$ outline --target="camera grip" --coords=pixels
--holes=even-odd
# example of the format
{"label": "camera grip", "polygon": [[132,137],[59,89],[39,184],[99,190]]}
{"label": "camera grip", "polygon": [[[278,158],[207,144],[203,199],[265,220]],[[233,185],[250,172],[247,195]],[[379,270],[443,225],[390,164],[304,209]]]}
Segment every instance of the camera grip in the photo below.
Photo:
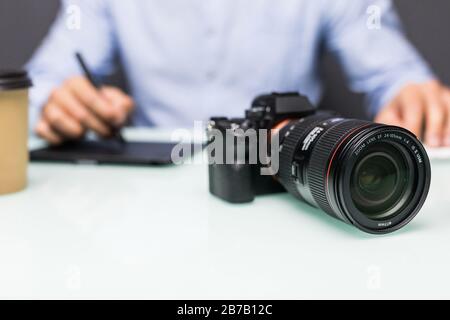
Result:
{"label": "camera grip", "polygon": [[245,164],[245,165],[210,164],[209,167],[209,180],[210,192],[214,195],[230,203],[246,203],[254,201],[255,196],[252,183],[252,165]]}

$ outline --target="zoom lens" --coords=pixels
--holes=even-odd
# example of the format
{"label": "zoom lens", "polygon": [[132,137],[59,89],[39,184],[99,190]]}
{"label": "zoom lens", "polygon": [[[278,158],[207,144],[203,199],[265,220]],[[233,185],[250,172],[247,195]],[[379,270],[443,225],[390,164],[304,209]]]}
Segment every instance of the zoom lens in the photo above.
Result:
{"label": "zoom lens", "polygon": [[280,168],[277,178],[284,187],[297,198],[323,210],[334,217],[370,233],[388,233],[401,228],[414,218],[422,206],[428,193],[431,176],[430,163],[422,144],[407,130],[397,127],[383,125],[365,121],[337,118],[325,113],[320,113],[297,121],[287,121],[279,125],[280,145]]}

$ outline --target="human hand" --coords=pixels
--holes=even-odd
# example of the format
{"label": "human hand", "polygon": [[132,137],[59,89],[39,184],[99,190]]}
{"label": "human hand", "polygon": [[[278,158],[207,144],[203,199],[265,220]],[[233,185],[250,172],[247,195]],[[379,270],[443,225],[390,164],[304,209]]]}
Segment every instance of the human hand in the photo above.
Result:
{"label": "human hand", "polygon": [[63,85],[53,91],[42,111],[41,117],[35,129],[37,134],[52,144],[59,144],[67,140],[81,139],[89,129],[93,131],[100,136],[107,137],[113,133],[114,129],[123,126],[134,107],[134,103],[131,97],[126,94],[118,88],[105,86],[98,90],[84,77],[79,76],[68,79]]}
{"label": "human hand", "polygon": [[450,89],[439,82],[434,80],[425,83],[408,85],[402,89],[396,97],[386,106],[382,109],[375,119],[376,122],[399,126],[408,129],[425,142],[429,147],[435,147],[450,146]]}

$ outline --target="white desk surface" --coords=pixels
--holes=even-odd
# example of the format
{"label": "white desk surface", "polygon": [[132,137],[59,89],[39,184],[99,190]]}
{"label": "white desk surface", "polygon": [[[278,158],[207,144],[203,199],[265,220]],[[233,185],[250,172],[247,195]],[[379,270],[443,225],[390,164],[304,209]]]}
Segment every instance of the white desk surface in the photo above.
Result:
{"label": "white desk surface", "polygon": [[[230,205],[208,194],[207,167],[201,165],[172,167],[129,167],[32,164],[29,169],[29,186],[25,192],[0,197],[0,298],[66,298],[243,299],[354,298],[450,298],[450,162],[434,161],[433,166],[433,181],[428,201],[415,220],[401,231],[387,236],[374,236],[365,234],[297,201],[287,194],[261,197],[249,205]],[[136,138],[146,139],[146,131],[128,132]]]}

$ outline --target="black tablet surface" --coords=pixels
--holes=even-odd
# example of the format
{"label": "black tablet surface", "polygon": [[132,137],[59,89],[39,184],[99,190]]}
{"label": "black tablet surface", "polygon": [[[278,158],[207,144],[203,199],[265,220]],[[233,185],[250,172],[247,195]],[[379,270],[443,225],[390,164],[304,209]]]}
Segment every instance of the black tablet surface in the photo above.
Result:
{"label": "black tablet surface", "polygon": [[85,164],[107,164],[130,165],[141,165],[172,164],[171,156],[172,150],[177,144],[172,143],[148,142],[129,142],[122,144],[117,141],[81,141],[79,142],[72,142],[59,146],[55,146],[41,149],[30,152],[30,160],[36,162],[67,162]]}

